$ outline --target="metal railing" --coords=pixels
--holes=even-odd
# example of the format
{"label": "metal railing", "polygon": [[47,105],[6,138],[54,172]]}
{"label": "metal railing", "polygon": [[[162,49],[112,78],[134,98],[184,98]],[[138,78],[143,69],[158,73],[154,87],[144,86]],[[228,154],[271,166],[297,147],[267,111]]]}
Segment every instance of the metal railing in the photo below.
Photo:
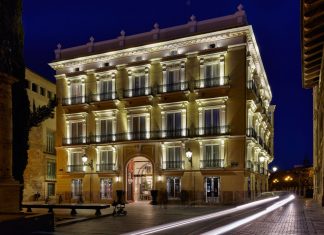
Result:
{"label": "metal railing", "polygon": [[203,136],[218,135],[222,135],[229,134],[230,130],[229,125],[225,125],[221,126],[205,127],[196,128],[195,131],[194,135],[199,136]]}
{"label": "metal railing", "polygon": [[128,98],[131,97],[143,96],[147,95],[151,95],[151,87],[144,87],[140,88],[128,89],[124,90],[124,97]]}
{"label": "metal railing", "polygon": [[62,100],[62,105],[67,105],[80,104],[87,103],[87,96],[76,96],[78,97],[74,97],[64,98]]}
{"label": "metal railing", "polygon": [[96,167],[96,171],[99,172],[115,171],[116,169],[116,164],[114,163],[103,163],[101,164],[97,164]]}
{"label": "metal railing", "polygon": [[91,101],[97,102],[95,101],[103,101],[112,100],[117,98],[117,93],[114,91],[109,92],[96,94],[92,94]]}
{"label": "metal railing", "polygon": [[223,168],[224,166],[224,159],[209,159],[207,160],[201,160],[200,163],[200,168]]}
{"label": "metal railing", "polygon": [[184,161],[177,160],[179,161],[163,161],[162,164],[162,169],[170,170],[171,169],[175,169],[177,170],[184,169]]}
{"label": "metal railing", "polygon": [[78,137],[73,137],[67,138],[63,138],[63,145],[76,144],[84,144],[88,142],[87,139],[89,139],[85,136],[80,136]]}
{"label": "metal railing", "polygon": [[84,165],[67,165],[67,172],[84,172]]}
{"label": "metal railing", "polygon": [[188,90],[188,82],[186,81],[184,82],[175,83],[169,84],[159,85],[158,88],[158,93],[162,93],[178,91]]}
{"label": "metal railing", "polygon": [[220,77],[213,77],[209,78],[201,79],[195,81],[195,88],[203,88],[216,87],[225,86],[229,84],[230,80],[228,76],[224,76]]}

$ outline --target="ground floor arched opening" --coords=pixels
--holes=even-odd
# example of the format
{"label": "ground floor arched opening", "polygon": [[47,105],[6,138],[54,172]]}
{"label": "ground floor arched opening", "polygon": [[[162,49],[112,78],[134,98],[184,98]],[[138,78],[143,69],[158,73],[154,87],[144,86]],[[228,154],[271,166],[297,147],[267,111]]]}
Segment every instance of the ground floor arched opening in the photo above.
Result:
{"label": "ground floor arched opening", "polygon": [[149,201],[151,198],[150,190],[151,191],[153,187],[153,168],[152,164],[150,160],[142,156],[138,156],[131,159],[126,166],[126,183],[125,187],[126,195],[126,200],[129,202],[145,201]]}

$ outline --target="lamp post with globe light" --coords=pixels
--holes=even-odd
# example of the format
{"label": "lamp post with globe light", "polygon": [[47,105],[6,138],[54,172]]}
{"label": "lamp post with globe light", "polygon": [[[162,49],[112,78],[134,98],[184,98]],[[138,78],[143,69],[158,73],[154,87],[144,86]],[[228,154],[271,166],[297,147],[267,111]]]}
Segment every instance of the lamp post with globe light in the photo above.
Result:
{"label": "lamp post with globe light", "polygon": [[91,188],[92,180],[92,174],[93,166],[93,162],[92,158],[88,163],[88,158],[85,153],[82,157],[82,161],[84,166],[86,166],[90,167],[91,172],[90,173],[90,181],[89,185],[90,191],[89,189],[90,193],[90,204],[92,201],[92,197],[91,193],[92,194],[91,190],[92,186]]}
{"label": "lamp post with globe light", "polygon": [[193,187],[194,185],[193,194],[193,200],[195,204],[195,174],[193,172],[192,165],[193,167],[192,162],[192,154],[193,154],[191,150],[190,149],[189,147],[188,150],[186,152],[186,156],[191,165],[191,174],[193,174]]}

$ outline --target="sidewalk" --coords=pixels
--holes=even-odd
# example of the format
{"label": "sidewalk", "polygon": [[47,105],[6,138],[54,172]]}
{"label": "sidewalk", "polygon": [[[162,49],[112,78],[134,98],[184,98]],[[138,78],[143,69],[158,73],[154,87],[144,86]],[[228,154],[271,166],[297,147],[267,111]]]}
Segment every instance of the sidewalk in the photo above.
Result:
{"label": "sidewalk", "polygon": [[307,224],[313,231],[310,231],[315,233],[313,234],[324,234],[324,207],[322,207],[313,200],[311,199],[303,199],[303,202],[304,212]]}

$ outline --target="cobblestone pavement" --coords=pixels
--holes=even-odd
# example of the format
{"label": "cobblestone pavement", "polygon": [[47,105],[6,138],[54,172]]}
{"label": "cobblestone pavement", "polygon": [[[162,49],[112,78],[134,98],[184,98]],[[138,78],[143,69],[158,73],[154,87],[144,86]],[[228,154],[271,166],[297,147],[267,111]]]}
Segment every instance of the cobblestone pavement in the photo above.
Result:
{"label": "cobblestone pavement", "polygon": [[311,199],[296,199],[291,203],[287,205],[276,210],[275,211],[256,220],[251,223],[242,226],[226,234],[237,235],[250,235],[254,234],[279,235],[298,234],[302,235],[307,234],[324,234],[324,209],[322,208]]}
{"label": "cobblestone pavement", "polygon": [[[87,234],[107,234],[111,235],[124,233],[180,220],[214,212],[230,208],[227,206],[211,206],[213,207],[199,206],[194,207],[186,206],[176,206],[170,205],[166,208],[150,205],[146,202],[141,202],[137,203],[129,204],[125,207],[128,212],[127,216],[111,217],[112,208],[105,210],[102,217],[93,217],[93,211],[84,211],[77,216],[75,223],[57,227],[53,235],[69,235],[76,234],[80,235]],[[268,234],[273,235],[278,234],[282,235],[289,234],[324,234],[324,209],[310,199],[306,200],[302,199],[296,199],[291,203],[272,212],[250,223],[229,232],[227,234],[253,235],[254,234]],[[67,220],[68,224],[71,221]]]}

